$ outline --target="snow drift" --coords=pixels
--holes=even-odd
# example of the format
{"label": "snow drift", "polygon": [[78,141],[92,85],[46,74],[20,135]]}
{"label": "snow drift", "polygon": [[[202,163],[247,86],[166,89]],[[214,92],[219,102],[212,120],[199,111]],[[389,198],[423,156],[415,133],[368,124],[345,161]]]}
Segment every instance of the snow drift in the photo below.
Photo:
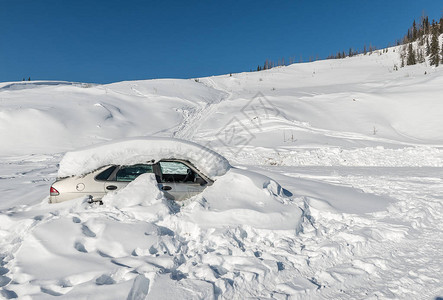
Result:
{"label": "snow drift", "polygon": [[225,158],[213,151],[201,145],[188,141],[176,139],[157,137],[140,137],[138,138],[130,138],[101,144],[88,147],[77,151],[67,152],[61,161],[58,176],[63,177],[74,175],[82,175],[97,169],[102,166],[114,164],[125,165],[155,161],[162,159],[183,159],[191,161],[196,167],[209,177],[214,177],[224,175],[230,168],[229,162]]}
{"label": "snow drift", "polygon": [[[260,271],[260,278],[251,282],[260,283],[276,274],[280,264],[269,257],[265,257],[268,267],[255,266],[261,259],[262,252],[258,250],[253,254],[243,246],[243,239],[263,239],[267,234],[273,243],[282,243],[279,251],[285,248],[282,241],[295,238],[302,227],[303,213],[296,203],[284,195],[280,185],[266,176],[246,171],[231,169],[204,192],[181,205],[167,200],[158,188],[155,178],[152,174],[143,174],[120,191],[104,196],[102,206],[88,204],[79,199],[58,204],[58,216],[44,214],[39,217],[44,223],[34,230],[14,256],[21,262],[20,271],[23,275],[14,279],[25,288],[32,291],[38,285],[45,294],[56,296],[67,295],[74,297],[82,297],[88,293],[98,293],[97,289],[107,286],[105,299],[112,293],[111,298],[123,298],[127,295],[147,295],[160,299],[190,297],[215,298],[222,292],[235,295],[233,284],[244,284],[246,278],[235,274],[246,265],[251,272]],[[163,291],[167,285],[168,293]],[[219,191],[230,191],[225,194]]]}

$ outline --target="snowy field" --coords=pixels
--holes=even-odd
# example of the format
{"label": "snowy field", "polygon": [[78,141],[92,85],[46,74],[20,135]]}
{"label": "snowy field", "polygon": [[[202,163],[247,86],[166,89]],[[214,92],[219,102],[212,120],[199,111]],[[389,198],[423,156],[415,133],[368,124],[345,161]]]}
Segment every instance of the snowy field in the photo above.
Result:
{"label": "snowy field", "polygon": [[[265,71],[186,80],[171,79],[125,82],[103,85],[63,82],[13,82],[0,85],[0,298],[11,299],[404,299],[436,299],[443,296],[443,94],[443,67],[433,68],[425,64],[396,69],[399,64],[399,49],[390,48],[388,53],[376,52],[364,56],[291,65]],[[105,196],[103,205],[89,204],[82,199],[48,205],[49,187],[59,173],[59,164],[67,152],[102,142],[136,136],[173,137],[205,145],[228,159],[233,168],[227,167],[222,158],[212,165],[209,157],[180,153],[201,162],[216,182],[201,194],[181,203],[170,203],[155,185],[155,178],[145,173],[119,192]],[[93,165],[89,163],[68,166],[76,172]]]}

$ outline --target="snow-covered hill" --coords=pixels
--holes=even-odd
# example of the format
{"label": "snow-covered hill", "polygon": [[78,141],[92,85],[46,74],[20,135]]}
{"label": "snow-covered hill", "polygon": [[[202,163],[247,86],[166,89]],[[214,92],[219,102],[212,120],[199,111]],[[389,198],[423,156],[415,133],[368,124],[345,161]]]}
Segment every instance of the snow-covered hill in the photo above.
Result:
{"label": "snow-covered hill", "polygon": [[[443,271],[443,232],[440,225],[443,221],[443,67],[434,68],[425,64],[399,68],[399,51],[397,47],[349,58],[298,64],[264,71],[186,80],[171,79],[124,82],[104,85],[64,82],[13,82],[0,84],[0,276],[1,298],[45,299],[55,296],[79,299],[138,299],[146,295],[153,299],[168,298],[196,299],[295,298],[329,299],[382,298],[426,298],[443,296],[441,275]],[[194,141],[211,148],[228,158],[235,168],[202,194],[178,207],[168,206],[160,192],[146,181],[136,180],[122,194],[114,195],[102,206],[87,205],[80,200],[51,205],[47,203],[49,187],[56,176],[59,163],[65,152],[104,141],[146,135],[173,137]],[[281,199],[271,186],[261,187],[241,172],[245,168],[276,179],[287,192]],[[276,202],[270,206],[261,200],[263,190]],[[233,181],[242,188],[230,189]],[[282,219],[290,228],[280,225]]]}

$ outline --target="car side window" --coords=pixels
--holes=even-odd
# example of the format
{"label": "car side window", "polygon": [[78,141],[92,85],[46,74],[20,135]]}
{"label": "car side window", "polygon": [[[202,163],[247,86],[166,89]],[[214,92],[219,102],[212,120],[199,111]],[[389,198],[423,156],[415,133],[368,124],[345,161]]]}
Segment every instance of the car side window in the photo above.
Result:
{"label": "car side window", "polygon": [[95,178],[97,180],[102,181],[106,181],[114,171],[116,168],[116,166],[112,166],[110,167],[98,174]]}
{"label": "car side window", "polygon": [[147,173],[153,173],[153,167],[152,165],[142,164],[136,164],[138,165],[124,166],[120,167],[116,174],[116,181],[123,182],[129,182],[134,180],[139,176],[142,174]]}
{"label": "car side window", "polygon": [[163,182],[194,182],[196,174],[193,170],[183,163],[179,162],[171,161],[160,161],[159,163],[161,170],[162,175],[160,180]]}

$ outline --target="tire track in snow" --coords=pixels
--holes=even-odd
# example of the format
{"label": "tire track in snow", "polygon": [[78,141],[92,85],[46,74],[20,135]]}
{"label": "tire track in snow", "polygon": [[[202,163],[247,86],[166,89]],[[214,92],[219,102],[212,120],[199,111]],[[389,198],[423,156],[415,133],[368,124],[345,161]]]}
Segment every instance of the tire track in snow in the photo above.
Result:
{"label": "tire track in snow", "polygon": [[204,105],[202,105],[198,108],[183,108],[183,112],[184,118],[183,122],[178,126],[177,130],[173,133],[173,137],[188,140],[192,140],[195,135],[198,131],[204,122],[212,116],[216,112],[218,107],[220,103],[231,98],[233,94],[225,90],[219,88],[212,78],[205,78],[201,83],[212,89],[217,90],[225,94],[223,98],[209,102]]}

